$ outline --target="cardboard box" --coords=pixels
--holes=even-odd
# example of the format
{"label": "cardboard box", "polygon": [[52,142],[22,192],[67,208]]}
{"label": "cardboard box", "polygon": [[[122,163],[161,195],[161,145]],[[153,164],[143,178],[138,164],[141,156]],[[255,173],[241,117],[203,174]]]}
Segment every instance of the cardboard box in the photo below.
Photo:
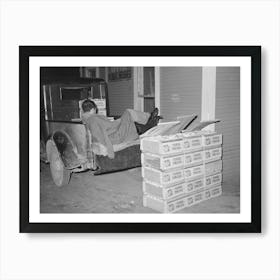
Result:
{"label": "cardboard box", "polygon": [[184,136],[183,134],[183,146],[184,152],[189,152],[199,150],[203,149],[202,148],[202,139],[200,135],[196,136]]}
{"label": "cardboard box", "polygon": [[222,160],[216,160],[218,161],[208,162],[210,163],[205,163],[204,167],[205,169],[205,175],[207,176],[213,174],[222,172]]}
{"label": "cardboard box", "polygon": [[159,135],[153,136],[152,132],[150,136],[141,138],[141,148],[142,152],[147,152],[162,155],[166,155],[183,152],[192,152],[203,149],[211,149],[215,147],[221,146],[223,141],[222,134],[218,134],[214,132],[204,131],[196,131],[194,132],[187,132],[177,133],[173,135],[169,135],[163,136]]}
{"label": "cardboard box", "polygon": [[183,144],[183,138],[181,134],[174,134],[176,135],[168,136],[164,136],[146,137],[141,139],[140,142],[140,149],[145,153],[151,153],[161,155],[165,155],[178,154],[183,152],[184,151]]}
{"label": "cardboard box", "polygon": [[164,187],[159,186],[147,181],[143,181],[143,193],[146,194],[150,195],[166,200],[183,195],[200,191],[204,189],[205,179],[203,178],[199,178],[192,181],[186,182],[182,182],[177,184]]}
{"label": "cardboard box", "polygon": [[157,185],[158,186],[166,187],[176,183],[184,182],[185,181],[184,170],[182,169],[175,170],[169,171],[161,171],[154,169],[146,167],[142,167],[142,176],[145,180]]}
{"label": "cardboard box", "polygon": [[106,109],[106,100],[104,99],[93,99],[93,100],[100,111],[102,109]]}
{"label": "cardboard box", "polygon": [[216,146],[221,146],[222,144],[222,134],[212,133],[213,134],[204,135],[200,136],[202,137],[202,146],[205,148],[212,148]]}
{"label": "cardboard box", "polygon": [[184,166],[184,155],[182,154],[170,156],[163,156],[155,154],[146,153],[142,153],[141,156],[141,160],[142,166],[153,168],[160,170],[165,170],[177,168],[183,168]]}
{"label": "cardboard box", "polygon": [[219,185],[222,183],[222,173],[216,173],[218,174],[211,175],[204,178],[205,182],[204,184],[206,188],[214,186]]}
{"label": "cardboard box", "polygon": [[217,186],[213,188],[212,188],[206,191],[210,191],[210,195],[211,193],[210,198],[211,198],[219,196],[222,194],[222,186]]}
{"label": "cardboard box", "polygon": [[[160,170],[165,170],[179,168],[189,167],[193,166],[200,165],[202,164],[204,159],[205,153],[204,151],[197,151],[195,152],[183,154],[183,153],[168,156],[164,156],[156,154],[146,153],[142,153],[141,158],[142,167],[143,166],[153,168]],[[211,157],[211,153],[210,151],[210,155]]]}
{"label": "cardboard box", "polygon": [[206,200],[216,197],[220,196],[222,193],[222,186],[220,185],[218,185],[216,186],[205,190],[204,193],[205,200]]}
{"label": "cardboard box", "polygon": [[206,150],[203,151],[204,155],[204,162],[207,163],[212,161],[216,161],[221,159],[222,157],[222,149],[223,148],[219,147],[217,148]]}
{"label": "cardboard box", "polygon": [[192,181],[186,182],[186,185],[187,193],[195,192],[196,191],[200,191],[204,189],[205,185],[205,178],[200,178],[196,179]]}
{"label": "cardboard box", "polygon": [[216,197],[222,194],[222,190],[221,186],[216,186],[212,188],[211,188],[195,193],[184,196],[179,197],[169,200],[164,200],[149,194],[144,194],[143,199],[143,203],[144,207],[148,207],[159,212],[164,213],[172,213],[197,204],[209,199]]}
{"label": "cardboard box", "polygon": [[193,166],[195,165],[199,165],[203,163],[204,157],[204,151],[196,151],[198,152],[189,153],[185,154],[184,157],[184,166],[187,167]]}
{"label": "cardboard box", "polygon": [[98,115],[101,115],[106,116],[107,114],[107,113],[106,109],[99,109],[98,111]]}
{"label": "cardboard box", "polygon": [[150,208],[156,211],[163,213],[172,213],[183,209],[188,206],[188,201],[186,197],[182,197],[170,202],[166,201],[167,200],[162,200],[156,197],[154,197],[150,195],[145,194],[143,197],[143,206],[146,207]]}
{"label": "cardboard box", "polygon": [[185,179],[186,181],[193,180],[195,178],[203,176],[205,173],[205,166],[203,165],[199,165],[197,166],[186,168],[184,169],[184,173]]}
{"label": "cardboard box", "polygon": [[163,187],[152,184],[151,182],[143,181],[143,193],[146,194],[156,197],[161,198],[159,199],[167,200],[176,197],[181,196],[187,193],[187,184],[184,182],[177,184],[164,188]]}

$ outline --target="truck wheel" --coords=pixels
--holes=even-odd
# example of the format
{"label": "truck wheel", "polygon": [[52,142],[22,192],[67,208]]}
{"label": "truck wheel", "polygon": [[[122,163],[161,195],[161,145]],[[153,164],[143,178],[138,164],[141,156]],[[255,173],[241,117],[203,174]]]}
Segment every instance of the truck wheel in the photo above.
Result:
{"label": "truck wheel", "polygon": [[48,158],[50,163],[50,169],[52,177],[53,180],[56,185],[56,186],[60,187],[68,184],[70,179],[70,176],[71,172],[65,168],[64,164],[61,159],[60,155],[55,144],[50,140],[47,143]]}

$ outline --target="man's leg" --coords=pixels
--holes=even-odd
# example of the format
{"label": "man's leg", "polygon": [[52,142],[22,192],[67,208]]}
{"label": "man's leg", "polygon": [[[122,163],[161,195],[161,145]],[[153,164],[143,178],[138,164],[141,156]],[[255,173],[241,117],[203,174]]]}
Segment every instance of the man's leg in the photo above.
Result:
{"label": "man's leg", "polygon": [[125,110],[120,119],[119,124],[116,128],[114,132],[109,135],[110,139],[113,144],[119,144],[125,142],[133,141],[139,138],[136,128],[134,120],[135,118],[140,116],[140,118],[143,117],[144,120],[144,116],[141,116],[141,114],[136,113],[134,114],[133,110],[128,109],[126,110]]}
{"label": "man's leg", "polygon": [[[150,113],[144,113],[146,118],[145,119],[143,118],[140,120],[143,122],[135,121],[135,125],[137,130],[138,135],[140,135],[142,134],[151,128],[157,125],[160,119],[162,119],[162,117],[160,116],[158,116],[158,108],[156,108]],[[144,112],[139,112],[138,116],[142,116],[141,115],[140,113],[144,114],[142,113]],[[147,118],[148,114],[150,116]]]}
{"label": "man's leg", "polygon": [[138,123],[141,124],[146,124],[149,119],[151,114],[146,112],[143,112],[131,109],[129,109],[125,110],[129,112],[131,116],[133,121]]}

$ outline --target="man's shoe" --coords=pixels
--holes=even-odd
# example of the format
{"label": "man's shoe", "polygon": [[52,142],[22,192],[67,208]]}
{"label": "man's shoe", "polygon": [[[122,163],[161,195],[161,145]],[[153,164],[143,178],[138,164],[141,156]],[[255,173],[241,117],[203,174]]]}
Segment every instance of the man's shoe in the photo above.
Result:
{"label": "man's shoe", "polygon": [[136,122],[135,123],[136,128],[138,135],[140,135],[144,133],[148,130],[157,125],[160,119],[164,119],[163,118],[162,116],[157,116],[157,115],[152,118],[149,118],[148,122],[145,124],[140,124]]}
{"label": "man's shoe", "polygon": [[158,108],[154,108],[152,112],[150,114],[149,119],[148,119],[146,124],[150,122],[155,118],[157,117],[159,112]]}

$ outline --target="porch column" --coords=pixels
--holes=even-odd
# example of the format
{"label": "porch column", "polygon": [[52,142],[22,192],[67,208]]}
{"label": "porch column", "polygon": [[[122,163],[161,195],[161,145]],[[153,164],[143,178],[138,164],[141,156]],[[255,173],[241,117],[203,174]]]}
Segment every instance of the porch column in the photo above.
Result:
{"label": "porch column", "polygon": [[[216,95],[216,67],[203,67],[202,70],[202,96],[201,117],[201,121],[214,120],[215,118]],[[207,127],[207,130],[215,131],[215,124],[214,124]]]}

